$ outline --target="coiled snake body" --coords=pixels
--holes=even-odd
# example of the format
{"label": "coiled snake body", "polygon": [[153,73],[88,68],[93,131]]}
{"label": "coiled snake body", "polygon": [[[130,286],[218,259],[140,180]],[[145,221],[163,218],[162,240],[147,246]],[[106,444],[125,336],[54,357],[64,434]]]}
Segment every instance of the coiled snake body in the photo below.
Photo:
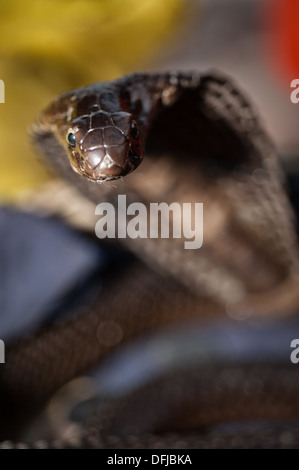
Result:
{"label": "coiled snake body", "polygon": [[[34,395],[36,402],[42,403],[66,382],[96,364],[115,347],[101,345],[94,336],[99,321],[112,320],[122,327],[122,343],[162,326],[193,319],[223,317],[230,325],[240,313],[245,318],[273,317],[293,312],[297,308],[299,299],[297,241],[293,225],[293,217],[284,190],[275,152],[254,111],[244,96],[227,77],[215,72],[204,74],[193,72],[167,72],[154,74],[134,74],[112,82],[95,84],[60,95],[41,115],[33,127],[33,141],[55,171],[74,185],[87,198],[96,203],[107,201],[115,203],[118,194],[126,194],[128,202],[142,202],[147,206],[152,202],[204,202],[204,244],[200,250],[184,250],[182,239],[122,239],[123,243],[141,259],[124,275],[118,274],[90,311],[60,325],[55,325],[12,347],[7,356],[10,365],[1,378],[4,386],[16,400],[21,396],[24,402]],[[239,364],[236,371],[233,359],[227,366],[238,388],[217,378],[225,366],[222,362],[210,366],[202,361],[183,368],[180,377],[170,373],[164,378],[120,401],[116,406],[110,404],[85,429],[84,445],[94,447],[123,445],[126,433],[182,431],[186,433],[185,446],[232,446],[232,438],[206,435],[191,438],[189,434],[195,430],[202,432],[210,424],[247,419],[282,422],[299,420],[296,396],[299,384],[296,373],[289,360],[289,343],[281,363],[268,365],[262,358],[256,368],[245,361],[246,381]],[[264,441],[255,437],[253,446],[281,446],[279,430],[272,436],[267,427]],[[138,437],[134,445],[151,446],[156,440]],[[184,438],[167,438],[163,443],[171,447]],[[273,399],[274,380],[275,372],[280,386]],[[118,435],[119,440],[105,441],[107,433]],[[248,441],[240,437],[239,446],[244,447]],[[51,377],[46,371],[51,356]],[[53,341],[58,352],[53,360]],[[147,403],[151,412],[146,413]]]}

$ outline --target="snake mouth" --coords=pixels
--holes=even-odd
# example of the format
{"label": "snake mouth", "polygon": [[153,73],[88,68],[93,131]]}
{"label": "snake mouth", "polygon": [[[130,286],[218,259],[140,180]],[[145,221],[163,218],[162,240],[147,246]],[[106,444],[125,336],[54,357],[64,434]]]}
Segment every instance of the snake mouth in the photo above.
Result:
{"label": "snake mouth", "polygon": [[120,162],[116,162],[114,158],[107,152],[105,156],[101,159],[91,151],[84,154],[77,150],[70,152],[70,163],[73,170],[78,174],[93,182],[100,182],[116,180],[121,178],[135,170],[142,160],[142,156],[136,154],[130,146],[126,155]]}
{"label": "snake mouth", "polygon": [[101,166],[101,164],[94,168],[91,168],[83,157],[78,165],[71,162],[71,166],[74,171],[81,176],[85,177],[87,179],[92,182],[102,182],[116,180],[121,178],[133,170],[130,166],[125,165],[125,167],[120,166],[114,163],[108,166]]}
{"label": "snake mouth", "polygon": [[[130,173],[133,172],[140,163],[140,161],[139,160],[136,166],[136,164],[132,165],[130,161],[123,166],[120,166],[116,164],[112,166],[114,171],[119,171],[119,174],[102,174],[100,173],[98,174],[95,172],[91,175],[86,172],[85,170],[84,175],[84,176],[90,180],[90,181],[102,183],[102,182],[116,180],[120,179]],[[136,157],[136,159],[138,158],[140,157]]]}

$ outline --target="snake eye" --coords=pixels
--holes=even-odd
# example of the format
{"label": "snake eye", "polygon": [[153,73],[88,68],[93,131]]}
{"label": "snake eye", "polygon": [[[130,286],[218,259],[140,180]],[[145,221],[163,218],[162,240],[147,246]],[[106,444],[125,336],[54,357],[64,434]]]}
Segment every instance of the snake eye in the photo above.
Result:
{"label": "snake eye", "polygon": [[137,124],[134,120],[131,125],[131,135],[133,138],[137,138],[139,133]]}
{"label": "snake eye", "polygon": [[76,144],[76,139],[75,134],[71,131],[69,131],[67,135],[67,140],[70,146],[74,147]]}

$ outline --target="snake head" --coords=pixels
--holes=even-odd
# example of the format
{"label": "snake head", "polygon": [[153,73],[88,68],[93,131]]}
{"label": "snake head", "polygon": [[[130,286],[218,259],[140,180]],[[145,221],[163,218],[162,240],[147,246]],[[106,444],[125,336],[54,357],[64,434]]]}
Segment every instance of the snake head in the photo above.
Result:
{"label": "snake head", "polygon": [[73,170],[95,182],[109,180],[117,179],[133,171],[140,163],[143,157],[139,126],[137,122],[131,114],[123,111],[111,113],[101,110],[95,110],[94,112],[78,117],[72,120],[65,136],[65,143]]}

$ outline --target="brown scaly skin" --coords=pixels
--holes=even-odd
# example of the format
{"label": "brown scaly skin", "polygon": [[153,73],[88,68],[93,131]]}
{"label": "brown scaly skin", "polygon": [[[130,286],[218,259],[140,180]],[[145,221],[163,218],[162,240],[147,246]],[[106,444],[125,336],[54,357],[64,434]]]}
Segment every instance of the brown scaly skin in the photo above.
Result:
{"label": "brown scaly skin", "polygon": [[[142,200],[146,205],[153,201],[204,202],[207,215],[213,211],[213,216],[205,220],[204,246],[195,253],[188,253],[177,240],[125,240],[130,249],[160,270],[159,276],[166,276],[171,285],[167,291],[159,277],[147,284],[143,269],[137,275],[120,280],[125,292],[118,303],[119,290],[109,290],[105,305],[101,304],[95,315],[89,313],[59,327],[50,327],[39,336],[12,347],[8,352],[14,367],[2,374],[3,387],[17,400],[18,391],[22,390],[25,402],[35,391],[35,400],[41,402],[63,384],[99,361],[107,353],[99,345],[92,347],[93,332],[99,322],[108,318],[120,323],[123,333],[122,344],[155,327],[198,315],[211,300],[213,313],[224,315],[229,312],[250,312],[259,315],[290,312],[298,307],[298,252],[291,212],[283,190],[274,149],[250,105],[231,80],[216,73],[202,74],[195,72],[166,72],[155,74],[134,74],[112,82],[96,84],[60,95],[41,115],[33,129],[34,142],[58,174],[70,181],[87,197],[97,203],[103,200],[114,201],[118,192],[126,194],[129,202]],[[233,393],[226,390],[227,382],[219,383],[214,398],[200,381],[206,364],[199,364],[192,374],[187,369],[183,380],[157,382],[156,396],[165,398],[155,401],[150,388],[141,391],[141,401],[148,396],[159,415],[159,405],[167,413],[171,399],[177,396],[180,409],[177,422],[159,423],[153,430],[189,429],[231,418],[284,419],[299,418],[295,397],[298,391],[294,371],[287,363],[285,372],[263,363],[258,371],[248,366],[248,383],[242,379]],[[55,358],[55,371],[50,375],[52,360],[52,340],[63,352]],[[263,406],[272,389],[272,377],[279,385],[268,408]],[[79,350],[63,350],[66,344],[78,344],[77,333],[81,341]],[[120,178],[117,188],[104,184],[91,184]],[[129,401],[128,416],[135,411],[136,401],[134,396]],[[198,396],[203,389],[203,405],[196,408]],[[191,410],[187,404],[190,390],[194,392]],[[34,358],[33,374],[27,357]],[[211,385],[218,372],[211,370]],[[152,432],[145,419],[143,423],[146,431]],[[239,287],[239,299],[231,299]],[[124,301],[131,299],[132,310]],[[172,392],[177,384],[177,395]],[[88,331],[82,334],[84,324]],[[130,419],[124,419],[125,427]]]}
{"label": "brown scaly skin", "polygon": [[[207,216],[204,222],[204,244],[200,250],[184,250],[181,240],[169,239],[167,245],[160,239],[123,239],[124,243],[138,255],[175,277],[195,292],[202,291],[226,305],[228,311],[239,310],[268,313],[292,310],[298,303],[298,251],[290,208],[283,190],[275,152],[252,107],[230,79],[218,73],[205,74],[173,71],[154,74],[133,74],[111,82],[98,83],[62,94],[41,115],[33,127],[33,139],[40,153],[44,155],[56,173],[71,182],[86,197],[97,203],[104,201],[115,203],[118,194],[126,194],[128,203],[140,201],[147,205],[151,202],[203,202]],[[137,170],[144,153],[146,157]],[[111,179],[121,180],[109,185]]]}
{"label": "brown scaly skin", "polygon": [[[41,117],[35,128],[38,135],[39,129],[48,128],[55,133],[57,138],[68,154],[71,166],[74,171],[93,181],[98,182],[117,179],[135,170],[142,160],[144,143],[151,115],[159,100],[169,102],[174,98],[168,96],[174,89],[177,94],[179,90],[172,84],[177,84],[179,79],[175,73],[170,73],[156,80],[156,76],[138,74],[110,83],[101,83],[92,85],[66,93],[54,101]],[[193,87],[199,80],[191,75],[185,77],[185,85]],[[132,102],[132,94],[128,99],[128,92],[132,83],[134,87],[134,97]]]}

